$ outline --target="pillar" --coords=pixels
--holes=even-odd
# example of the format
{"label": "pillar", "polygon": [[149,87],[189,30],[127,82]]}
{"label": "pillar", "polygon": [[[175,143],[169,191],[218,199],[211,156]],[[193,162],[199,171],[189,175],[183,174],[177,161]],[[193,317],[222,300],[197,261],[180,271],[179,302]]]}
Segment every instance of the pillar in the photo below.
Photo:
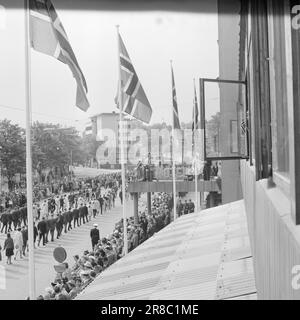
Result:
{"label": "pillar", "polygon": [[200,192],[200,202],[199,206],[201,209],[204,208],[204,191],[200,191],[199,194]]}
{"label": "pillar", "polygon": [[215,193],[214,192],[210,192],[209,203],[209,208],[211,208],[215,206],[214,203],[215,203],[214,199],[215,197]]}
{"label": "pillar", "polygon": [[134,220],[135,224],[138,224],[139,219],[138,218],[138,193],[136,192],[134,193],[133,194],[133,200],[134,216]]}
{"label": "pillar", "polygon": [[151,192],[147,192],[147,206],[148,212],[150,215],[151,211]]}

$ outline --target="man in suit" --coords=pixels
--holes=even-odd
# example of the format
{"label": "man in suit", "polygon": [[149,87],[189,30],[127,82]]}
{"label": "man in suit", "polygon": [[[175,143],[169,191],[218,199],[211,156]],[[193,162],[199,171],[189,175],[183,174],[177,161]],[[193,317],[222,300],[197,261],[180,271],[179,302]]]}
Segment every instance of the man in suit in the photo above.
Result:
{"label": "man in suit", "polygon": [[96,244],[97,246],[99,239],[100,241],[100,233],[98,229],[98,224],[93,224],[94,228],[92,230],[91,228],[90,234],[92,245],[92,249],[93,251]]}
{"label": "man in suit", "polygon": [[36,224],[35,226],[35,222],[33,223],[34,237],[34,247],[35,249],[35,245],[38,234],[38,230]]}
{"label": "man in suit", "polygon": [[73,219],[74,223],[73,225],[74,229],[76,225],[78,228],[79,224],[79,209],[78,211],[77,206],[75,206],[75,208],[73,210]]}
{"label": "man in suit", "polygon": [[100,194],[99,200],[98,200],[100,204],[100,212],[102,216],[103,213],[103,208],[104,200],[102,196]]}
{"label": "man in suit", "polygon": [[26,248],[28,252],[27,241],[28,243],[28,231],[27,226],[23,226],[21,231],[23,239],[23,243],[22,252],[25,257],[26,253]]}
{"label": "man in suit", "polygon": [[191,200],[190,198],[189,201],[188,205],[189,211],[189,213],[194,213],[195,209],[195,205]]}
{"label": "man in suit", "polygon": [[177,206],[177,212],[179,218],[182,214],[183,210],[183,205],[180,199],[179,202]]}
{"label": "man in suit", "polygon": [[37,228],[39,232],[38,247],[40,244],[41,239],[43,239],[43,246],[45,246],[46,242],[47,225],[45,218],[44,216],[41,221],[38,223]]}
{"label": "man in suit", "polygon": [[85,211],[83,205],[83,203],[81,203],[81,204],[78,210],[79,210],[79,225],[80,227],[82,223],[85,223]]}
{"label": "man in suit", "polygon": [[189,206],[187,202],[187,200],[185,200],[185,202],[183,206],[183,211],[184,215],[189,213]]}

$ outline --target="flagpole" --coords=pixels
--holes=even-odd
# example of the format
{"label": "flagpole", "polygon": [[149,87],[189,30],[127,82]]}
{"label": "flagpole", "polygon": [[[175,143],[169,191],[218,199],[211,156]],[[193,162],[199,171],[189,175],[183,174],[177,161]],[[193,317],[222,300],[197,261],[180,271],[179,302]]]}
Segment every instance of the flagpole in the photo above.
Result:
{"label": "flagpole", "polygon": [[35,275],[34,252],[34,237],[33,222],[34,224],[32,206],[33,208],[32,187],[32,161],[31,138],[31,103],[32,105],[31,96],[31,48],[30,44],[29,23],[29,0],[24,0],[25,18],[25,83],[26,105],[26,174],[27,196],[27,208],[28,224],[29,258],[29,296],[31,300],[36,300]]}
{"label": "flagpole", "polygon": [[[202,168],[202,173],[203,171],[204,157],[205,151],[204,147],[205,149],[204,141],[205,143],[204,128],[205,124],[204,109],[204,97],[201,93],[205,92],[204,91],[204,84],[203,79],[200,79],[199,83],[200,89],[199,103],[200,111],[199,123],[200,131],[200,144],[201,142],[200,151],[200,161]],[[204,190],[205,184],[204,177],[202,177],[202,183],[203,189],[202,193],[200,190],[200,208],[201,210],[204,204]]]}
{"label": "flagpole", "polygon": [[195,79],[193,79],[194,85],[194,120],[193,118],[194,124],[194,133],[193,131],[194,141],[193,145],[194,149],[194,166],[195,184],[195,212],[198,213],[198,178],[196,160],[196,141],[195,132],[197,132],[198,123],[196,123],[196,107],[198,108],[197,104],[196,103],[196,98],[195,83]]}
{"label": "flagpole", "polygon": [[123,102],[121,90],[122,90],[121,83],[121,73],[120,52],[119,29],[119,25],[116,26],[117,30],[118,52],[119,75],[119,84],[118,88],[119,102],[119,136],[121,152],[121,168],[122,190],[122,206],[123,226],[124,248],[124,255],[127,255],[128,251],[127,228],[126,208],[125,204],[126,200],[125,193],[125,169],[124,152],[123,129]]}
{"label": "flagpole", "polygon": [[[174,221],[175,221],[177,217],[176,196],[176,170],[175,166],[174,147],[175,136],[174,123],[174,110],[172,110],[173,115],[172,128],[172,171],[173,189],[173,207]],[[171,68],[172,71],[172,60],[170,60]],[[173,91],[173,88],[172,89]]]}

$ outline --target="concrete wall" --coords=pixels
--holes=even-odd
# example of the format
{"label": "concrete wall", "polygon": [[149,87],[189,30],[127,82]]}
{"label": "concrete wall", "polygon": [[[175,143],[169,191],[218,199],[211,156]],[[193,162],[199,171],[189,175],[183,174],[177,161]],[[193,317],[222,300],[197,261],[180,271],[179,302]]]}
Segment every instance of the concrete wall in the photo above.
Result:
{"label": "concrete wall", "polygon": [[[254,262],[256,285],[259,299],[300,299],[300,288],[296,291],[292,286],[292,281],[295,276],[292,272],[292,268],[296,265],[300,265],[300,226],[296,226],[292,220],[291,215],[291,209],[290,201],[278,187],[268,188],[267,179],[255,181],[255,174],[254,167],[249,167],[249,162],[241,161],[241,178],[247,215],[250,240]],[[300,287],[300,280],[297,282]],[[300,267],[298,272],[300,275]]]}
{"label": "concrete wall", "polygon": [[[239,69],[239,34],[240,28],[239,24],[240,20],[239,12],[240,8],[240,0],[232,0],[226,1],[218,0],[218,27],[219,49],[219,78],[226,80],[238,80]],[[222,161],[222,203],[224,204],[235,201],[240,200],[242,196],[240,180],[240,174],[239,161],[235,160]],[[232,107],[227,105],[227,101],[233,101],[235,95],[237,98],[237,86],[228,87],[220,85],[220,97],[221,121],[225,126],[222,131],[223,132],[230,129],[228,117],[235,118],[229,111]],[[222,148],[228,145],[229,135],[222,134],[225,140],[221,144]],[[228,148],[222,151],[223,154],[228,154]]]}

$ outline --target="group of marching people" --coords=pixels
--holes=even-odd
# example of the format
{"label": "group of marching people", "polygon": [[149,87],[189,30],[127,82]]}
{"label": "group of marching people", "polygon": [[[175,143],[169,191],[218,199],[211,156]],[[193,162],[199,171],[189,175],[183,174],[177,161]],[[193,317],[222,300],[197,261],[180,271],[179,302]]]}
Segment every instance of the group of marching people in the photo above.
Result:
{"label": "group of marching people", "polygon": [[[55,234],[57,239],[64,233],[85,223],[89,221],[98,214],[102,214],[114,207],[118,189],[118,180],[111,177],[108,178],[109,183],[105,183],[105,178],[101,177],[102,179],[85,182],[81,182],[82,185],[79,191],[73,192],[68,194],[54,195],[44,200],[40,203],[34,203],[33,207],[34,229],[34,244],[46,246],[50,235],[50,240],[54,242]],[[11,258],[15,253],[15,260],[19,254],[21,259],[28,250],[27,207],[9,208],[0,215],[0,232],[5,232],[7,236],[2,249],[4,250],[7,257],[7,263],[11,264]]]}
{"label": "group of marching people", "polygon": [[[123,228],[123,221],[122,219],[116,224],[112,234],[105,237],[100,237],[100,231],[97,224],[94,224],[94,228],[91,231],[91,235],[95,229],[98,236],[97,241],[92,241],[92,250],[85,250],[81,256],[78,255],[74,256],[74,264],[71,268],[66,262],[64,272],[57,274],[51,285],[45,289],[45,293],[37,297],[38,300],[69,300],[74,298],[104,270],[124,255]],[[127,218],[127,229],[128,251],[131,251],[154,234],[170,223],[170,214],[172,207],[172,197],[165,193],[158,193],[153,196],[152,201],[151,212],[148,212],[147,208],[140,212],[138,222],[134,221],[134,217]]]}

